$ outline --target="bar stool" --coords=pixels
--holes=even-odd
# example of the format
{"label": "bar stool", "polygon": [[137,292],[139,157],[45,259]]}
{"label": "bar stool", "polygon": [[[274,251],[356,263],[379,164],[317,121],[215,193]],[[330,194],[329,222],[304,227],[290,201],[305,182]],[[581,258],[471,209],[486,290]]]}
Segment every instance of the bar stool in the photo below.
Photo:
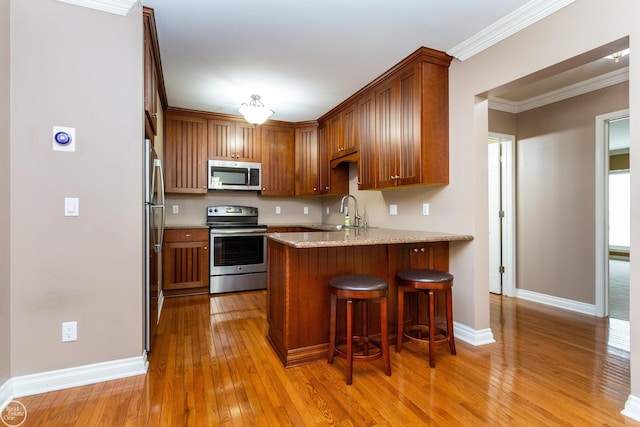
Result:
{"label": "bar stool", "polygon": [[[398,328],[396,348],[396,352],[400,352],[404,336],[412,341],[428,341],[429,347],[429,362],[431,368],[435,367],[435,355],[434,348],[437,343],[448,342],[451,354],[456,355],[454,336],[452,308],[452,295],[453,275],[442,271],[426,269],[410,269],[397,272],[398,284]],[[418,307],[418,323],[405,328],[404,313],[404,297],[407,292],[422,292],[427,296],[429,311],[427,325],[421,324],[420,311]],[[434,299],[436,293],[444,294],[446,302],[446,331],[435,326],[435,304]],[[421,336],[424,331],[428,335],[428,339]],[[416,337],[409,332],[416,332]]]}
{"label": "bar stool", "polygon": [[[385,373],[388,377],[391,373],[389,355],[388,329],[387,324],[388,314],[387,299],[388,285],[386,280],[374,276],[363,274],[346,274],[330,278],[329,285],[331,296],[330,331],[328,363],[332,364],[335,355],[346,359],[347,363],[346,381],[347,385],[352,385],[352,375],[353,361],[370,361],[383,357]],[[367,324],[367,302],[373,300],[380,300],[381,344],[369,339]],[[343,342],[336,340],[337,303],[338,299],[346,300],[346,352],[337,347]],[[354,302],[362,302],[362,335],[353,336],[353,316]],[[362,350],[354,355],[354,343],[362,343]],[[377,351],[370,354],[369,345],[375,346]]]}

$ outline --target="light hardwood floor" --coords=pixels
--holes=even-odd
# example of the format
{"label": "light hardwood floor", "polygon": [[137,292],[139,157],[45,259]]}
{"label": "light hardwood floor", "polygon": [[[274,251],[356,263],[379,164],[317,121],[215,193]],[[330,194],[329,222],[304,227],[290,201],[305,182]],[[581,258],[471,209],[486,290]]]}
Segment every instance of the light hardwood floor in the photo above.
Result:
{"label": "light hardwood floor", "polygon": [[405,343],[401,354],[391,350],[392,377],[384,376],[381,360],[354,365],[353,386],[346,386],[344,379],[345,362],[338,358],[332,366],[323,361],[288,369],[283,367],[266,340],[265,291],[209,296],[166,299],[156,347],[150,356],[150,369],[147,375],[21,398],[28,411],[26,426],[142,426],[215,426],[291,425],[298,426],[363,425],[404,426],[431,425],[454,426],[510,426],[540,425],[592,426],[640,425],[619,414],[630,392],[628,353],[607,347],[607,320],[571,313],[529,302],[491,295],[491,327],[497,343],[476,347],[457,340],[457,356],[451,356],[446,345],[437,347],[436,368],[429,369],[425,344]]}

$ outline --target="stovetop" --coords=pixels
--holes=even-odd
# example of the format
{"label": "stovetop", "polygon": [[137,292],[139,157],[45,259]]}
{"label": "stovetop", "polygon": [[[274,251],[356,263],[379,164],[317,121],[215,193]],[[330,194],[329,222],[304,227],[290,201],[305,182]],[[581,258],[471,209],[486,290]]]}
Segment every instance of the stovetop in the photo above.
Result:
{"label": "stovetop", "polygon": [[258,208],[245,206],[220,205],[218,206],[209,206],[207,209],[207,224],[213,228],[222,228],[226,229],[233,228],[255,228],[266,229],[268,226],[258,224]]}

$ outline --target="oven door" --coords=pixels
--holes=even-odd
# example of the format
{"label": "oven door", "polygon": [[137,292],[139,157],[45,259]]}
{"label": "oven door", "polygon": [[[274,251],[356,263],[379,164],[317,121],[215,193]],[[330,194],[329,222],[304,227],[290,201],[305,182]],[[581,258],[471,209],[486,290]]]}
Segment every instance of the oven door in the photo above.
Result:
{"label": "oven door", "polygon": [[260,272],[266,272],[266,237],[264,229],[254,231],[241,229],[235,230],[219,230],[211,229],[210,256],[210,276],[241,274]]}

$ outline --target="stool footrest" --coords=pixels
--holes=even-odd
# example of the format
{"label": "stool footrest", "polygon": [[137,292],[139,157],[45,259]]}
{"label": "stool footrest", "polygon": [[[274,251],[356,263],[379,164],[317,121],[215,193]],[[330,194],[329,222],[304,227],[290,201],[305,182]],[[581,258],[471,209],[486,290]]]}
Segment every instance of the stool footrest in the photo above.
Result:
{"label": "stool footrest", "polygon": [[[411,341],[424,342],[429,342],[429,327],[426,325],[416,324],[418,325],[412,325],[405,327],[403,333],[403,337],[404,337]],[[434,343],[444,342],[449,340],[449,336],[446,330],[442,328],[438,327],[434,327],[434,335],[435,333]]]}
{"label": "stool footrest", "polygon": [[[368,337],[360,336],[354,336],[353,339],[354,344],[353,361],[371,361],[383,357],[382,346],[379,342],[373,340]],[[340,340],[336,342],[334,351],[336,356],[347,359],[348,355],[346,351],[341,348],[346,345],[346,340]],[[369,355],[369,346],[374,347],[374,352]]]}

